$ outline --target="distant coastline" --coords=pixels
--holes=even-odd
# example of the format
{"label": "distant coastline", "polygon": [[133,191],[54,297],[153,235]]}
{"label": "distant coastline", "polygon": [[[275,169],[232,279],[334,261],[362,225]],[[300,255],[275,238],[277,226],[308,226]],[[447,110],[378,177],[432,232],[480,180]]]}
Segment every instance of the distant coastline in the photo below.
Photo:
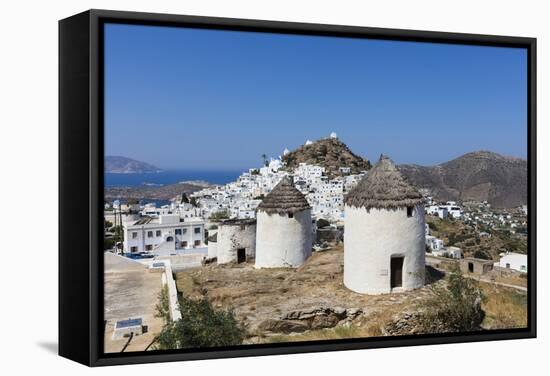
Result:
{"label": "distant coastline", "polygon": [[114,173],[108,172],[104,174],[104,183],[105,187],[124,187],[153,186],[160,186],[184,182],[195,181],[205,182],[213,184],[226,184],[237,179],[243,170],[200,171],[198,170],[164,170],[166,171],[141,173]]}

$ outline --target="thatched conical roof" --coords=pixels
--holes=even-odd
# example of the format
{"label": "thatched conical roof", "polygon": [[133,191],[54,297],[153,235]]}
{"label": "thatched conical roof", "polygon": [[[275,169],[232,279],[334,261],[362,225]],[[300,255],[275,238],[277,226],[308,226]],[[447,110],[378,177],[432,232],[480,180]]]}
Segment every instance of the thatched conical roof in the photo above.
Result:
{"label": "thatched conical roof", "polygon": [[292,180],[289,176],[285,176],[274,188],[269,194],[267,194],[258,207],[258,211],[263,211],[269,214],[279,213],[280,214],[294,213],[311,208],[305,197],[294,185]]}
{"label": "thatched conical roof", "polygon": [[385,208],[392,209],[396,208],[416,205],[423,202],[423,198],[419,191],[406,180],[392,160],[383,154],[378,162],[358,184],[358,185],[349,192],[345,198],[346,205],[359,208]]}

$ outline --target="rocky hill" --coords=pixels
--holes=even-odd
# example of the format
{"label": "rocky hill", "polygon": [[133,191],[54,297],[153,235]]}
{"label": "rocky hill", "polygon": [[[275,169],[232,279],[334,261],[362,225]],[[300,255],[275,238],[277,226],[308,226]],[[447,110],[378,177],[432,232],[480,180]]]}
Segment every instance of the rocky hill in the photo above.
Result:
{"label": "rocky hill", "polygon": [[419,188],[428,189],[434,197],[440,200],[487,201],[496,207],[508,208],[527,203],[527,161],[523,159],[503,156],[499,154],[487,151],[479,151],[466,154],[451,161],[430,167],[415,165],[400,165],[399,169],[409,180]]}
{"label": "rocky hill", "polygon": [[159,172],[163,170],[150,164],[143,162],[120,156],[105,156],[105,173],[144,173]]}
{"label": "rocky hill", "polygon": [[292,170],[297,167],[301,163],[305,163],[315,165],[319,165],[325,167],[327,175],[332,178],[342,175],[338,168],[343,167],[349,167],[352,174],[356,174],[362,171],[368,170],[372,167],[369,161],[355,154],[348,148],[346,144],[336,138],[325,138],[300,147],[282,157],[287,169]]}

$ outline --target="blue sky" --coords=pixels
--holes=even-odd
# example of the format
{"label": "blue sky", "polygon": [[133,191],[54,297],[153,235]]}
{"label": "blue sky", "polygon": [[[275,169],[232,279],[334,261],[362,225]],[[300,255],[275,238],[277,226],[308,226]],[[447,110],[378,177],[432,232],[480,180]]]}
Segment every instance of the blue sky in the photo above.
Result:
{"label": "blue sky", "polygon": [[486,150],[525,158],[527,146],[527,54],[523,49],[288,35],[128,25],[107,24],[105,31],[105,153],[138,159],[166,169],[210,170],[241,169],[258,166],[263,153],[274,156],[280,155],[285,147],[294,149],[309,139],[314,140],[328,136],[333,130],[355,153],[374,161],[382,153],[387,154],[398,163],[437,164],[471,151]]}

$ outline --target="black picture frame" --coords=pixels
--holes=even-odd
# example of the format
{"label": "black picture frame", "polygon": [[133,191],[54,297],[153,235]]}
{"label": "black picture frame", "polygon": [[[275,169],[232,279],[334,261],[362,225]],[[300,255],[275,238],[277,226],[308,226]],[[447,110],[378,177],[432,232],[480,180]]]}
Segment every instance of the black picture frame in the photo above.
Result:
{"label": "black picture frame", "polygon": [[[190,16],[101,10],[90,10],[59,21],[59,355],[90,366],[266,355],[376,348],[529,338],[536,338],[536,104],[536,38],[530,38],[347,26]],[[526,48],[528,57],[528,154],[528,219],[529,225],[528,248],[528,325],[526,329],[495,330],[470,333],[369,338],[261,345],[244,345],[232,348],[215,348],[174,351],[137,352],[117,354],[104,354],[102,350],[103,306],[103,259],[102,254],[103,196],[103,27],[105,22],[146,25],[156,25],[308,35],[320,35],[375,39]]]}

